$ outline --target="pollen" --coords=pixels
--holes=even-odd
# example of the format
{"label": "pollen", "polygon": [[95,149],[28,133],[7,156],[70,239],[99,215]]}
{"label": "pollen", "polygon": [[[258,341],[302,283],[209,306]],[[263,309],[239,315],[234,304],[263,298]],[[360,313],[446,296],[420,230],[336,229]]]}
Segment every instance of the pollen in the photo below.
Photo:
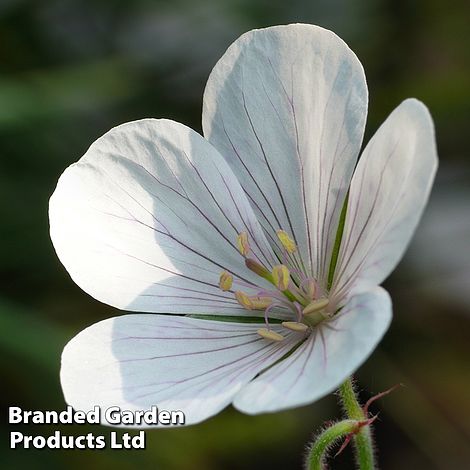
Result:
{"label": "pollen", "polygon": [[308,315],[313,313],[324,309],[329,303],[328,299],[320,299],[312,301],[309,305],[307,305],[303,311],[303,315]]}
{"label": "pollen", "polygon": [[248,310],[253,310],[254,306],[252,301],[248,295],[241,291],[236,291],[235,294],[236,299],[241,306]]}
{"label": "pollen", "polygon": [[261,328],[257,330],[258,334],[265,339],[275,341],[281,341],[285,338],[280,334],[272,331],[267,329],[268,328]]}
{"label": "pollen", "polygon": [[248,240],[248,236],[247,232],[242,232],[238,235],[237,239],[237,243],[238,249],[243,256],[245,257],[249,254],[250,250],[250,248]]}
{"label": "pollen", "polygon": [[283,230],[278,230],[276,233],[282,245],[286,250],[289,254],[290,254],[294,253],[297,249],[297,247],[293,239]]}
{"label": "pollen", "polygon": [[286,322],[282,322],[282,326],[290,330],[297,332],[304,332],[309,328],[306,324],[298,322],[288,321],[284,321]]}
{"label": "pollen", "polygon": [[274,283],[279,290],[283,291],[287,290],[289,285],[290,279],[290,274],[289,269],[283,265],[279,265],[274,267],[272,271],[272,275]]}
{"label": "pollen", "polygon": [[233,278],[231,274],[226,271],[223,271],[220,276],[219,281],[219,286],[222,291],[228,291],[231,289],[233,282]]}

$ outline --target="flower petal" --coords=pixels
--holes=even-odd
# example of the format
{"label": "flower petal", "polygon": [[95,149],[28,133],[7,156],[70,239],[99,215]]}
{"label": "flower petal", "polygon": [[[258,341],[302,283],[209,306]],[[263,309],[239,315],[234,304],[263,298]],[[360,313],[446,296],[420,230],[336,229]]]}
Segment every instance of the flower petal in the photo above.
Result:
{"label": "flower petal", "polygon": [[402,256],[416,227],[427,201],[437,167],[437,154],[432,119],[426,107],[416,99],[408,99],[395,109],[368,144],[361,157],[352,180],[342,242],[338,258],[332,290],[335,298],[340,299],[353,290],[366,289],[370,286],[380,284],[392,271]]}
{"label": "flower petal", "polygon": [[391,303],[387,292],[378,286],[374,290],[352,297],[348,303],[331,323],[318,329],[290,356],[264,373],[246,386],[235,396],[234,406],[241,411],[251,414],[274,411],[308,404],[324,396],[336,388],[363,363],[376,346],[388,327],[391,320]]}
{"label": "flower petal", "polygon": [[239,179],[262,224],[273,240],[275,230],[282,229],[294,236],[306,266],[310,266],[316,279],[325,280],[340,212],[361,145],[367,110],[367,89],[363,69],[357,58],[344,42],[330,31],[312,25],[296,24],[285,26],[279,26],[248,32],[235,41],[215,66],[209,78],[204,95],[203,118],[204,134],[226,159]]}
{"label": "flower petal", "polygon": [[[130,314],[106,320],[93,325],[80,333],[67,344],[62,355],[61,382],[66,401],[76,409],[88,410],[97,405],[104,409],[114,405],[126,410],[145,410],[156,404],[160,410],[182,410],[185,414],[187,424],[194,424],[214,415],[230,403],[234,395],[259,372],[277,360],[293,347],[300,335],[283,331],[285,338],[282,342],[270,342],[263,339],[256,333],[257,325],[214,321],[162,315]],[[282,326],[272,326],[273,331],[281,332]]]}
{"label": "flower petal", "polygon": [[242,189],[226,162],[212,146],[198,134],[185,126],[172,121],[148,119],[125,124],[113,129],[95,142],[80,161],[67,169],[61,177],[50,202],[51,237],[60,259],[78,285],[95,298],[118,308],[148,312],[212,312],[224,314],[243,314],[231,292],[222,292],[218,286],[220,271],[227,270],[242,280],[259,282],[260,278],[247,269],[236,245],[238,232],[246,231],[253,236],[252,249],[261,260],[272,258],[273,254]]}

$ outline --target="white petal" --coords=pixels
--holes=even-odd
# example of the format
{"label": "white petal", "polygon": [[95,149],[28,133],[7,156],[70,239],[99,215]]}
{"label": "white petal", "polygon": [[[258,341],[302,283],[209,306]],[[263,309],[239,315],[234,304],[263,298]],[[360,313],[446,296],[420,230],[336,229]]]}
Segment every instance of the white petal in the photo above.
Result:
{"label": "white petal", "polygon": [[333,287],[334,296],[340,299],[353,290],[366,289],[370,286],[380,284],[392,271],[402,256],[418,223],[428,198],[437,167],[437,156],[433,123],[427,108],[416,99],[408,99],[396,108],[370,141],[360,159],[352,180],[342,243],[335,272]]}
{"label": "white petal", "polygon": [[213,312],[231,314],[243,312],[230,292],[222,292],[218,287],[220,271],[226,270],[245,280],[260,281],[258,277],[246,269],[243,258],[235,247],[238,232],[247,231],[255,236],[252,246],[261,259],[270,258],[272,253],[243,191],[229,167],[216,150],[198,134],[185,126],[171,121],[147,119],[122,125],[112,130],[96,141],[81,160],[67,169],[61,177],[50,202],[51,237],[58,255],[76,283],[95,298],[118,308],[148,312]]}
{"label": "white petal", "polygon": [[217,63],[209,78],[204,95],[203,120],[204,134],[226,159],[238,177],[263,225],[271,233],[280,228],[294,236],[306,265],[310,265],[317,279],[325,280],[340,212],[361,145],[367,110],[367,89],[363,69],[358,59],[342,40],[330,31],[311,25],[296,24],[251,31],[240,37]]}
{"label": "white petal", "polygon": [[67,403],[79,410],[90,410],[97,404],[103,410],[114,405],[126,410],[147,410],[154,404],[161,410],[182,410],[185,414],[187,424],[194,424],[214,415],[230,403],[234,395],[259,372],[284,355],[299,338],[299,334],[290,333],[278,326],[272,326],[273,331],[282,332],[285,338],[282,342],[270,342],[263,339],[256,333],[257,325],[226,322],[218,322],[181,317],[143,314],[132,314],[106,320],[93,325],[80,333],[67,344],[62,355],[61,382]]}
{"label": "white petal", "polygon": [[308,404],[324,396],[335,389],[363,363],[373,350],[387,329],[391,319],[391,305],[389,296],[382,288],[378,287],[371,291],[352,297],[349,302],[340,312],[336,320],[316,331],[290,356],[244,387],[235,397],[233,405],[241,411],[251,414],[274,411]]}

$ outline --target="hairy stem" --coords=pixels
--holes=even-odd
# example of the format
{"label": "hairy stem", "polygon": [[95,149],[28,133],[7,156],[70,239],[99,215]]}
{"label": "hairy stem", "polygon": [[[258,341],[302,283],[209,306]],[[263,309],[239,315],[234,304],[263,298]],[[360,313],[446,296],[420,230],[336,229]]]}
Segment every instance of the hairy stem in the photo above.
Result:
{"label": "hairy stem", "polygon": [[357,427],[357,421],[348,419],[349,420],[343,420],[328,427],[319,434],[312,446],[309,452],[306,463],[306,470],[323,470],[328,451],[341,439],[346,437],[355,431]]}
{"label": "hairy stem", "polygon": [[[359,470],[372,470],[376,468],[375,463],[375,457],[373,447],[370,425],[364,425],[354,437],[354,444],[356,452],[356,459]],[[353,383],[351,377],[339,387],[339,394],[344,408],[349,419],[361,421],[364,421],[368,419],[358,401],[355,392]]]}

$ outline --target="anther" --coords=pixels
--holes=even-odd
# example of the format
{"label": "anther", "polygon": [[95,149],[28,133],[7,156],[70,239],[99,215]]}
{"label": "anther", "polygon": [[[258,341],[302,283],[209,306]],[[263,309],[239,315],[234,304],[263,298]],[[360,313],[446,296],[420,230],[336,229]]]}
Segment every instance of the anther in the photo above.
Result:
{"label": "anther", "polygon": [[250,248],[248,240],[248,236],[247,232],[241,232],[237,237],[237,243],[238,249],[243,256],[246,257],[250,251]]}
{"label": "anther", "polygon": [[246,267],[256,274],[264,278],[270,279],[271,277],[271,273],[263,266],[258,262],[254,260],[251,258],[247,258],[245,259],[245,263]]}
{"label": "anther", "polygon": [[290,330],[297,332],[305,332],[309,327],[305,324],[304,323],[289,321],[285,321],[287,322],[282,322],[282,326]]}
{"label": "anther", "polygon": [[219,286],[222,291],[228,291],[232,288],[233,279],[232,275],[227,272],[228,271],[223,271],[220,276],[219,281]]}
{"label": "anther", "polygon": [[248,295],[241,291],[236,291],[235,294],[236,299],[241,306],[248,310],[252,310],[254,308],[253,303]]}
{"label": "anther", "polygon": [[266,339],[274,341],[281,341],[285,338],[280,334],[275,332],[267,329],[268,328],[261,328],[257,330],[258,334],[265,339]]}
{"label": "anther", "polygon": [[303,311],[303,315],[308,315],[313,313],[324,309],[329,303],[328,299],[324,298],[326,299],[320,299],[312,301],[309,305],[307,305]]}
{"label": "anther", "polygon": [[289,269],[283,265],[279,265],[274,267],[272,271],[272,275],[274,283],[279,290],[283,291],[287,290],[289,285],[290,279],[290,274]]}
{"label": "anther", "polygon": [[249,299],[252,305],[252,309],[257,310],[264,310],[268,308],[272,303],[272,299],[269,297],[250,297]]}
{"label": "anther", "polygon": [[282,245],[286,250],[289,254],[290,254],[294,253],[297,249],[297,247],[293,239],[283,230],[278,230],[276,233]]}

